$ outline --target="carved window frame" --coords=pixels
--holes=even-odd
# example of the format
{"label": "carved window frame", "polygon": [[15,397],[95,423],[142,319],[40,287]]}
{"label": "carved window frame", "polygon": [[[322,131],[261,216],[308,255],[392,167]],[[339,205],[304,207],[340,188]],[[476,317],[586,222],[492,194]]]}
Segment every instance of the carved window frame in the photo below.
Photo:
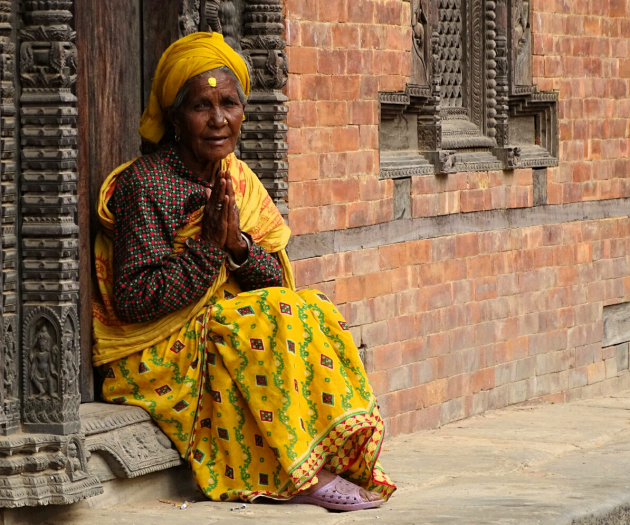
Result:
{"label": "carved window frame", "polygon": [[[558,165],[558,92],[539,92],[533,82],[532,73],[531,0],[410,0],[412,36],[412,74],[404,92],[383,92],[378,95],[381,111],[380,134],[380,178],[404,178],[417,175],[524,168],[543,168]],[[457,67],[458,56],[462,67]]]}

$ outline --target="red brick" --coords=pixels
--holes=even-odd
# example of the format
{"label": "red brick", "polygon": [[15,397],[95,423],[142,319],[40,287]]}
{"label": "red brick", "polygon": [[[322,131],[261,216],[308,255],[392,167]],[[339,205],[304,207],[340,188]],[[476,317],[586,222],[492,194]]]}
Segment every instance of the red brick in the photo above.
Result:
{"label": "red brick", "polygon": [[287,47],[287,55],[290,73],[299,74],[305,73],[308,74],[312,74],[317,73],[318,61],[318,52],[316,48],[300,47]]}
{"label": "red brick", "polygon": [[452,285],[449,283],[427,287],[425,291],[427,298],[427,307],[429,310],[443,307],[451,305],[453,300],[452,291]]}
{"label": "red brick", "polygon": [[[319,0],[318,19],[323,22],[333,22],[338,23],[347,21],[347,0]],[[309,0],[306,4],[313,0]],[[314,18],[309,19],[314,21]]]}
{"label": "red brick", "polygon": [[332,28],[333,47],[337,48],[352,49],[358,49],[360,42],[360,33],[359,26],[348,24],[334,24]]}
{"label": "red brick", "polygon": [[296,286],[309,286],[323,281],[323,259],[318,257],[318,258],[305,259],[296,261],[295,260],[294,267],[296,282]]}
{"label": "red brick", "polygon": [[350,107],[349,118],[347,122],[348,124],[363,125],[371,125],[378,124],[378,104],[376,101],[358,100],[350,103]]}
{"label": "red brick", "polygon": [[421,240],[419,241],[411,241],[406,244],[406,259],[409,264],[420,264],[431,260],[431,242],[427,240]]}
{"label": "red brick", "polygon": [[321,101],[316,103],[317,118],[319,126],[342,126],[346,124],[348,120],[347,107],[347,102],[343,101]]}
{"label": "red brick", "polygon": [[471,374],[470,383],[471,387],[471,391],[474,393],[484,390],[489,390],[494,387],[495,383],[495,368],[487,368],[485,369],[479,370]]}
{"label": "red brick", "polygon": [[358,276],[356,277],[351,277],[338,279],[336,283],[336,299],[338,303],[343,303],[361,300],[365,298],[365,285],[363,276]]}
{"label": "red brick", "polygon": [[301,80],[302,86],[302,100],[330,100],[332,97],[332,77],[314,74],[312,75],[303,75]]}
{"label": "red brick", "polygon": [[336,205],[323,206],[319,208],[320,214],[318,223],[320,231],[331,231],[344,229],[346,226],[347,213],[345,204],[338,204]]}
{"label": "red brick", "polygon": [[354,178],[343,179],[333,180],[331,185],[332,201],[337,203],[342,202],[356,201],[359,197],[359,181]]}
{"label": "red brick", "polygon": [[322,153],[330,150],[331,142],[331,133],[329,129],[323,128],[304,128],[302,131],[302,152],[307,153]]}
{"label": "red brick", "polygon": [[353,202],[347,205],[347,223],[349,228],[364,226],[371,224],[372,219],[370,206],[368,202]]}
{"label": "red brick", "polygon": [[406,265],[406,252],[405,245],[401,243],[402,244],[398,244],[380,247],[378,251],[379,255],[380,267],[382,269],[398,268]]}
{"label": "red brick", "polygon": [[328,48],[332,46],[332,28],[335,27],[327,23],[320,23],[312,21],[300,22],[301,44],[304,47],[319,48]]}
{"label": "red brick", "polygon": [[319,156],[316,154],[305,154],[301,155],[292,155],[290,158],[288,176],[289,174],[289,181],[296,181],[317,179],[319,171],[317,167]]}
{"label": "red brick", "polygon": [[344,75],[346,71],[347,52],[344,50],[335,49],[331,50],[325,49],[318,49],[317,72],[324,75]]}
{"label": "red brick", "polygon": [[288,117],[288,123],[291,128],[300,128],[313,127],[317,126],[317,116],[316,103],[312,101],[295,101],[290,103]]}
{"label": "red brick", "polygon": [[329,98],[335,100],[355,100],[359,98],[359,93],[360,79],[359,75],[337,75],[332,78],[331,82],[332,92]]}
{"label": "red brick", "polygon": [[455,239],[455,256],[458,258],[462,258],[474,256],[479,254],[479,248],[478,233],[470,233],[468,234],[458,235]]}
{"label": "red brick", "polygon": [[312,233],[318,231],[318,220],[319,214],[317,208],[303,208],[296,210],[290,210],[289,217],[289,222],[293,235],[298,235]]}
{"label": "red brick", "polygon": [[359,149],[359,144],[360,138],[358,126],[349,126],[347,127],[343,127],[333,128],[332,133],[332,146],[334,151],[355,151]]}
{"label": "red brick", "polygon": [[485,190],[470,190],[461,192],[460,200],[461,198],[461,211],[465,213],[468,212],[480,211],[484,209],[484,196]]}
{"label": "red brick", "polygon": [[353,1],[349,1],[347,14],[349,23],[371,24],[374,22],[375,4],[374,0],[362,0],[361,2]]}

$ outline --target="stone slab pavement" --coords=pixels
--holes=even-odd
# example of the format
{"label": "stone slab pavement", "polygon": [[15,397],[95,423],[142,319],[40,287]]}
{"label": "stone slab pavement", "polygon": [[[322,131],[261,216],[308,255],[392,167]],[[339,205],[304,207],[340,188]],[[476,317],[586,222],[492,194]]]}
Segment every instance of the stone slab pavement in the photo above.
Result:
{"label": "stone slab pavement", "polygon": [[418,525],[422,524],[579,525],[630,524],[630,391],[610,397],[567,404],[512,407],[448,425],[442,428],[394,438],[385,443],[382,462],[399,488],[390,501],[379,509],[352,513],[332,513],[320,508],[287,503],[247,504],[244,509],[230,510],[242,504],[201,501],[202,497],[191,495],[198,501],[182,511],[159,502],[159,496],[134,499],[131,492],[129,502],[101,509],[98,497],[71,508],[43,508],[40,517],[28,521],[34,525],[140,525],[227,524],[234,525],[319,524],[323,525],[374,524]]}

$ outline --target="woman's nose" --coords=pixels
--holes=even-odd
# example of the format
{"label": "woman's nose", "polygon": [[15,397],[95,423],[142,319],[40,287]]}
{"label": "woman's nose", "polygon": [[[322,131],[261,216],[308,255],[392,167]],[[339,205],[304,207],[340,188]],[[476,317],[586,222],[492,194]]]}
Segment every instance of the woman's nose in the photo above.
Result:
{"label": "woman's nose", "polygon": [[210,119],[210,124],[214,127],[220,127],[226,124],[227,120],[224,114],[221,109],[217,107],[211,112]]}

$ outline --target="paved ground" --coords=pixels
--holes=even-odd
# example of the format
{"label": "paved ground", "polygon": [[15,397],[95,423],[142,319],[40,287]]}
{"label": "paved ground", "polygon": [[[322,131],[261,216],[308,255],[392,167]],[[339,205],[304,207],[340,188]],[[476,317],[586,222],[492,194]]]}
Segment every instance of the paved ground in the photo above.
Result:
{"label": "paved ground", "polygon": [[[86,508],[65,509],[60,514],[52,507],[37,519],[28,519],[32,525],[109,524],[139,525],[228,524],[284,525],[297,524],[339,525],[346,524],[499,524],[503,525],[564,524],[589,525],[630,523],[630,392],[613,397],[562,405],[510,408],[440,428],[387,441],[381,460],[400,489],[382,509],[347,514],[331,513],[316,507],[285,504],[254,504],[240,510],[230,510],[240,505],[229,503],[197,502],[182,510],[157,502],[158,496],[104,509]],[[100,505],[96,498],[90,505]]]}

